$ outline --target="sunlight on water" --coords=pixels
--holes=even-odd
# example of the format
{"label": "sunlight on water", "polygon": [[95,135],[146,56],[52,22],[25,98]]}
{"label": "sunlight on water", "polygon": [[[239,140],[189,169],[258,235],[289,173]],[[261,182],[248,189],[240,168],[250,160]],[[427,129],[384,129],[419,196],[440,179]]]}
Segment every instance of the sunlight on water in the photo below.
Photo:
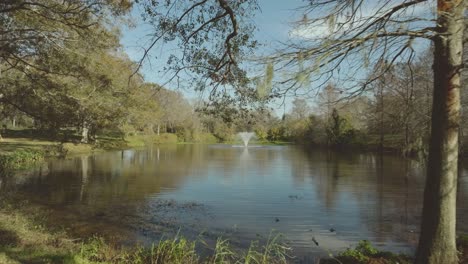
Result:
{"label": "sunlight on water", "polygon": [[[163,236],[172,236],[179,231],[188,237],[197,238],[201,233],[208,240],[221,236],[230,238],[238,247],[247,247],[249,241],[266,238],[272,229],[284,234],[294,249],[295,255],[322,255],[354,245],[360,240],[367,239],[384,249],[407,252],[413,251],[416,246],[424,181],[423,170],[417,162],[390,155],[380,156],[367,153],[322,151],[290,146],[264,146],[256,148],[234,148],[224,145],[174,145],[140,150],[125,150],[61,160],[50,160],[46,166],[10,178],[2,179],[0,191],[10,190],[50,209],[50,219],[54,224],[67,227],[79,235],[103,234],[124,243],[144,242],[149,244]],[[468,231],[468,204],[458,202],[458,229],[464,232]],[[463,169],[459,184],[459,202],[468,200],[468,174]]]}

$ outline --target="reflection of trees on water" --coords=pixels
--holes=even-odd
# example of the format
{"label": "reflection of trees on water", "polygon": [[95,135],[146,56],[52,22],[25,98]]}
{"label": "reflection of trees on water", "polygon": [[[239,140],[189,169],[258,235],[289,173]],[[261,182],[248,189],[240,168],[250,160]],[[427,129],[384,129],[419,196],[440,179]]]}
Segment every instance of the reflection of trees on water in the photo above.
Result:
{"label": "reflection of trees on water", "polygon": [[48,163],[50,173],[44,174],[34,170],[25,182],[13,184],[27,193],[35,194],[38,199],[56,205],[74,204],[79,203],[96,206],[106,206],[111,202],[124,198],[130,201],[136,201],[158,194],[164,189],[176,189],[182,186],[187,179],[196,180],[207,177],[211,169],[218,173],[225,173],[225,177],[233,174],[226,173],[240,166],[239,161],[244,163],[245,169],[268,170],[270,165],[269,161],[277,158],[276,151],[268,150],[250,151],[246,148],[213,148],[202,145],[194,145],[189,147],[177,145],[168,145],[140,150],[126,150],[79,157],[63,160],[53,160]]}
{"label": "reflection of trees on water", "polygon": [[0,174],[0,194],[9,193],[15,192],[19,187],[25,184],[29,183],[32,178],[42,178],[46,177],[49,173],[49,168],[47,163],[42,163],[29,170],[15,171],[10,171],[3,173],[5,174]]}
{"label": "reflection of trees on water", "polygon": [[[51,174],[48,181],[53,183],[53,190],[43,185],[39,182],[32,183],[38,191],[45,195],[56,196],[52,200],[58,203],[67,203],[80,202],[89,204],[106,206],[110,203],[123,197],[128,200],[135,201],[160,192],[162,188],[178,188],[193,171],[202,170],[204,165],[202,153],[194,153],[198,150],[187,151],[180,148],[170,146],[162,148],[152,148],[145,150],[126,150],[119,152],[106,153],[88,157],[82,157],[70,160],[57,162],[51,162]],[[73,196],[79,198],[73,201],[66,197]],[[79,182],[80,188],[72,188]],[[63,189],[63,193],[56,190]],[[73,192],[80,192],[74,196]]]}
{"label": "reflection of trees on water", "polygon": [[[262,191],[261,196],[276,201],[271,205],[271,210],[294,212],[295,206],[303,202],[308,207],[300,213],[307,214],[322,214],[307,216],[311,222],[324,225],[332,222],[350,226],[364,225],[375,241],[384,242],[390,238],[400,237],[405,241],[413,241],[418,227],[424,175],[417,162],[403,159],[393,155],[382,156],[366,153],[309,150],[295,147],[232,148],[223,146],[215,147],[195,145],[187,146],[169,145],[140,150],[128,150],[105,153],[84,157],[49,162],[48,166],[22,177],[1,181],[0,190],[4,190],[11,186],[23,192],[31,194],[31,198],[57,207],[70,222],[75,221],[79,213],[84,218],[108,212],[123,218],[114,220],[120,223],[124,217],[140,213],[137,205],[143,203],[159,194],[183,188],[187,182],[199,182],[204,183],[215,177],[228,181],[232,178],[241,179],[243,185],[266,183],[269,188],[277,188],[278,193],[265,193],[271,189],[262,190],[262,186],[248,194],[253,197]],[[460,177],[459,201],[468,200],[468,177]],[[301,201],[288,199],[288,194],[301,196],[303,193],[281,193],[289,188],[313,195]],[[466,217],[468,207],[464,206],[459,212]],[[283,186],[273,186],[278,178]],[[252,214],[256,213],[258,208],[251,206]],[[287,222],[282,220],[277,226]],[[467,223],[460,225],[466,227]]]}
{"label": "reflection of trees on water", "polygon": [[[330,211],[336,209],[335,201],[344,193],[348,193],[361,205],[358,209],[361,219],[376,237],[376,241],[385,242],[388,236],[395,234],[405,241],[416,243],[419,226],[424,184],[425,172],[424,165],[414,160],[401,158],[395,155],[360,154],[346,153],[334,153],[326,157],[313,152],[306,155],[312,164],[322,164],[320,171],[313,169],[309,176],[314,179],[312,188],[316,189],[317,196]],[[462,175],[459,179],[458,196],[458,221],[457,228],[462,232],[468,232],[468,206],[463,202],[468,200],[468,168],[466,161],[460,171]],[[327,157],[329,165],[324,164]]]}
{"label": "reflection of trees on water", "polygon": [[80,199],[78,200],[82,201],[83,199],[83,195],[86,185],[88,181],[88,163],[89,157],[85,156],[81,156],[83,157],[80,157],[81,165],[81,175],[82,179],[81,182],[80,195]]}
{"label": "reflection of trees on water", "polygon": [[311,151],[305,150],[294,155],[293,178],[299,183],[310,183],[316,197],[324,206],[330,217],[349,211],[349,206],[354,206],[354,217],[359,217],[359,221],[370,231],[376,241],[384,242],[391,237],[399,236],[402,240],[413,242],[418,226],[424,181],[423,172],[417,162],[403,159],[393,155],[380,155],[367,153]]}

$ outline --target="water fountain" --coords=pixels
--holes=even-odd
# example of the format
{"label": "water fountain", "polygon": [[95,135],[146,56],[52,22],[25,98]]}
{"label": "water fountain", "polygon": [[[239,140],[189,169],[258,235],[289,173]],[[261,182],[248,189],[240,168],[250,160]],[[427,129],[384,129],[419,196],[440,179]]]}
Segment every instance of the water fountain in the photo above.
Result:
{"label": "water fountain", "polygon": [[239,135],[239,137],[243,140],[244,146],[244,147],[248,147],[249,142],[251,138],[256,134],[252,132],[241,132],[237,134]]}

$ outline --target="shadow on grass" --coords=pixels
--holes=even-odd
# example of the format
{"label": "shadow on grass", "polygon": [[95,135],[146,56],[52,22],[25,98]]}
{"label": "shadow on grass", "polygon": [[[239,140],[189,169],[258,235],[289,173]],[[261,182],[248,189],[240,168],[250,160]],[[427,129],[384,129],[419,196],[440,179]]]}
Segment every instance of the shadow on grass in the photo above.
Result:
{"label": "shadow on grass", "polygon": [[9,230],[5,230],[1,228],[0,229],[0,246],[16,246],[19,242],[19,238],[17,234]]}
{"label": "shadow on grass", "polygon": [[38,250],[24,249],[19,250],[15,248],[4,248],[0,247],[0,251],[6,258],[4,261],[12,263],[36,264],[55,263],[75,263],[73,255],[69,254],[61,254],[59,253],[55,254],[45,253]]}
{"label": "shadow on grass", "polygon": [[60,130],[59,132],[53,133],[49,131],[33,129],[27,129],[15,130],[7,129],[2,131],[2,136],[6,137],[15,138],[24,138],[37,140],[54,141],[58,140],[61,141],[75,141],[80,139],[79,135],[75,131],[71,130]]}
{"label": "shadow on grass", "polygon": [[0,227],[0,263],[29,263],[33,264],[46,263],[74,263],[73,259],[73,255],[65,252],[44,252],[43,248],[38,248],[32,245],[22,245],[20,237],[16,233],[9,230],[4,229]]}
{"label": "shadow on grass", "polygon": [[5,152],[11,152],[19,150],[26,150],[35,149],[39,150],[43,148],[43,147],[48,145],[44,144],[33,144],[36,142],[26,141],[23,142],[19,141],[15,141],[17,140],[10,142],[9,141],[5,141],[1,143],[1,150]]}

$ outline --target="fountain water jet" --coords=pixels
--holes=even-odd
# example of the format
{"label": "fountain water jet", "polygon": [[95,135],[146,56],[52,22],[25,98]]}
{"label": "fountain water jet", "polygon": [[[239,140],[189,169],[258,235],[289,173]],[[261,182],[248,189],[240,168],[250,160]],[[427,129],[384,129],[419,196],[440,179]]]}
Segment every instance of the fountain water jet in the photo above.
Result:
{"label": "fountain water jet", "polygon": [[256,133],[250,132],[241,132],[237,134],[240,136],[243,141],[245,147],[247,147],[250,140],[254,135]]}

